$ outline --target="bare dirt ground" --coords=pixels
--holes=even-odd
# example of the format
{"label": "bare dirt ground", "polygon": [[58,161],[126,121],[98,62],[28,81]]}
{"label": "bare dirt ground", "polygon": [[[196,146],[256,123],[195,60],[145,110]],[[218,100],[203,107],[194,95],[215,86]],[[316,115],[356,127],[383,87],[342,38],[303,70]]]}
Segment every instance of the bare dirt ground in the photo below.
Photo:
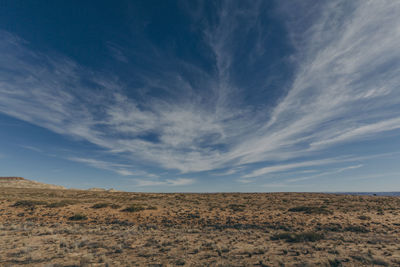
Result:
{"label": "bare dirt ground", "polygon": [[70,190],[0,188],[0,266],[161,266],[400,266],[400,198],[394,197],[359,196],[324,194],[286,193],[254,194],[225,193],[215,194],[150,194],[115,192],[101,192]]}

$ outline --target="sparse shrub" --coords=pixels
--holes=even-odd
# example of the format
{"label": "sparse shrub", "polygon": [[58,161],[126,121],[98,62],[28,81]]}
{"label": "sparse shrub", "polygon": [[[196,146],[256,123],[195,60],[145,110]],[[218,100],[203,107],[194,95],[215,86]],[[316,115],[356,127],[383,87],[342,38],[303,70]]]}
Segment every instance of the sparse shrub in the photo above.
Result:
{"label": "sparse shrub", "polygon": [[324,238],[325,237],[321,234],[316,232],[311,232],[295,233],[285,232],[287,233],[282,233],[271,236],[271,240],[284,240],[288,242],[294,243],[299,242],[313,242],[318,241]]}
{"label": "sparse shrub", "polygon": [[364,220],[370,220],[371,218],[369,216],[361,215],[357,217],[359,218],[357,219]]}
{"label": "sparse shrub", "polygon": [[47,203],[43,201],[27,200],[21,200],[16,202],[11,206],[16,207],[35,207],[37,205],[46,205]]}
{"label": "sparse shrub", "polygon": [[145,208],[143,206],[135,204],[132,204],[132,205],[122,210],[124,212],[137,212],[145,210]]}
{"label": "sparse shrub", "polygon": [[369,232],[369,230],[363,226],[354,225],[350,225],[352,226],[349,226],[343,229],[346,231],[354,232],[359,233],[365,233]]}
{"label": "sparse shrub", "polygon": [[184,260],[180,259],[179,259],[175,261],[175,265],[180,266],[182,266],[186,264],[186,262]]}
{"label": "sparse shrub", "polygon": [[91,266],[91,261],[92,257],[90,255],[86,255],[80,259],[80,266],[83,267],[87,267]]}
{"label": "sparse shrub", "polygon": [[265,248],[259,247],[258,248],[254,248],[250,253],[253,255],[260,255],[265,254],[266,250]]}
{"label": "sparse shrub", "polygon": [[176,195],[175,198],[177,200],[181,200],[185,199],[185,196],[183,195]]}
{"label": "sparse shrub", "polygon": [[97,203],[92,206],[91,207],[91,208],[96,209],[105,208],[111,205],[108,203]]}
{"label": "sparse shrub", "polygon": [[63,207],[70,205],[75,204],[75,201],[69,200],[62,200],[64,201],[55,202],[47,204],[46,207],[50,208],[54,208]]}
{"label": "sparse shrub", "polygon": [[240,212],[245,210],[246,206],[247,205],[239,204],[231,204],[226,207],[236,212],[239,211],[240,211]]}
{"label": "sparse shrub", "polygon": [[382,259],[377,258],[373,258],[371,262],[371,263],[375,265],[386,266],[390,266],[389,263],[388,263]]}
{"label": "sparse shrub", "polygon": [[69,220],[76,221],[87,220],[87,216],[83,214],[78,213],[76,214],[72,215],[74,216],[69,217]]}
{"label": "sparse shrub", "polygon": [[119,209],[121,206],[117,204],[112,204],[109,206],[113,209]]}
{"label": "sparse shrub", "polygon": [[318,207],[306,206],[298,206],[296,207],[295,207],[288,209],[288,211],[293,212],[303,212],[307,214],[332,214],[332,211],[328,210],[325,206]]}
{"label": "sparse shrub", "polygon": [[321,231],[321,230],[323,231],[340,232],[344,229],[343,228],[341,224],[335,223],[330,223],[328,224],[317,227],[316,226],[316,230]]}
{"label": "sparse shrub", "polygon": [[137,212],[145,210],[157,210],[158,208],[154,206],[144,206],[140,204],[133,204],[120,211],[127,212]]}
{"label": "sparse shrub", "polygon": [[351,255],[351,259],[352,257],[353,259],[363,263],[366,264],[371,263],[371,262],[370,258],[360,255]]}
{"label": "sparse shrub", "polygon": [[330,267],[338,267],[342,266],[341,260],[337,259],[333,259],[335,260],[328,260],[329,264]]}

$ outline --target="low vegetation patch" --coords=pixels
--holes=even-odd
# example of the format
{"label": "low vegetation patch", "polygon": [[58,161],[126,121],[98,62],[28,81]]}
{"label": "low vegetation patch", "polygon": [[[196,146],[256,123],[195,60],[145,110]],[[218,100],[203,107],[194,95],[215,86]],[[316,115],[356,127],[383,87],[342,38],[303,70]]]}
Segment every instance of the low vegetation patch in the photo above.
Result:
{"label": "low vegetation patch", "polygon": [[381,266],[389,266],[389,264],[385,261],[383,259],[370,257],[369,256],[353,255],[351,257],[356,260],[364,264],[366,264],[374,266],[376,265]]}
{"label": "low vegetation patch", "polygon": [[354,232],[359,233],[368,233],[369,231],[366,227],[362,226],[354,225],[350,225],[352,226],[349,226],[343,229],[346,231]]}
{"label": "low vegetation patch", "polygon": [[339,259],[328,259],[329,266],[332,267],[341,267],[342,265],[342,261]]}
{"label": "low vegetation patch", "polygon": [[133,204],[129,206],[121,210],[121,211],[126,212],[137,212],[145,210],[155,210],[159,209],[155,206],[147,206],[139,204]]}
{"label": "low vegetation patch", "polygon": [[310,232],[296,233],[287,232],[283,233],[277,234],[271,237],[271,240],[284,240],[291,243],[304,242],[313,242],[318,241],[324,238],[325,237],[321,234],[316,232]]}
{"label": "low vegetation patch", "polygon": [[91,208],[96,209],[106,208],[109,207],[113,209],[117,209],[121,208],[121,206],[117,204],[103,203],[97,203],[92,206],[91,207]]}
{"label": "low vegetation patch", "polygon": [[141,206],[142,205],[133,204],[129,206],[124,209],[121,210],[124,212],[137,212],[145,210],[145,207]]}
{"label": "low vegetation patch", "polygon": [[55,202],[47,204],[46,207],[51,208],[55,208],[68,206],[76,203],[75,201],[69,200],[62,200],[64,201]]}
{"label": "low vegetation patch", "polygon": [[316,230],[321,231],[340,232],[344,231],[343,230],[343,228],[341,224],[337,223],[330,223],[325,225],[319,226],[316,227]]}
{"label": "low vegetation patch", "polygon": [[330,214],[333,212],[329,210],[324,206],[319,207],[313,206],[298,206],[296,207],[295,207],[288,209],[288,211],[293,212],[303,212],[307,214]]}
{"label": "low vegetation patch", "polygon": [[35,207],[37,205],[46,205],[47,203],[43,201],[29,200],[19,200],[21,201],[17,201],[11,206],[16,207]]}
{"label": "low vegetation patch", "polygon": [[97,203],[92,206],[90,207],[94,209],[99,209],[108,207],[111,205],[108,203]]}
{"label": "low vegetation patch", "polygon": [[357,219],[364,220],[371,220],[371,217],[365,215],[361,215],[357,217],[359,218]]}
{"label": "low vegetation patch", "polygon": [[74,221],[78,221],[87,220],[87,216],[83,214],[78,213],[76,214],[72,215],[74,216],[69,217],[69,220]]}
{"label": "low vegetation patch", "polygon": [[239,211],[240,211],[240,212],[245,210],[246,206],[247,205],[239,204],[231,204],[226,207],[236,212]]}

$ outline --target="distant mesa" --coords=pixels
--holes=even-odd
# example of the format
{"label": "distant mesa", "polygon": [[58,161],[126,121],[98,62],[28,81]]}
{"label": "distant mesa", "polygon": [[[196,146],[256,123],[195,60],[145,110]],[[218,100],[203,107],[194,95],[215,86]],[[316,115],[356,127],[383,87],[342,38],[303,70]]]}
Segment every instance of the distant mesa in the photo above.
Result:
{"label": "distant mesa", "polygon": [[122,191],[111,188],[112,189],[108,189],[107,192],[122,192]]}
{"label": "distant mesa", "polygon": [[[68,189],[62,186],[47,184],[34,181],[26,179],[22,177],[0,177],[0,188],[5,188],[3,187],[12,188],[23,188],[44,189],[52,189],[65,190]],[[97,188],[91,188],[87,190],[89,191],[100,192],[123,192],[113,189],[114,188],[109,189]],[[69,189],[72,190],[83,190],[81,189]]]}
{"label": "distant mesa", "polygon": [[61,186],[42,183],[30,180],[20,177],[0,177],[0,187],[21,188],[25,188],[46,189],[66,189],[65,187]]}
{"label": "distant mesa", "polygon": [[3,181],[17,181],[26,180],[22,177],[0,177],[0,182]]}
{"label": "distant mesa", "polygon": [[100,188],[91,188],[89,189],[88,190],[88,191],[101,192],[122,192],[117,190],[116,190],[112,188],[107,190],[108,189]]}
{"label": "distant mesa", "polygon": [[95,192],[100,191],[106,191],[106,189],[100,188],[89,188],[88,191],[97,191]]}

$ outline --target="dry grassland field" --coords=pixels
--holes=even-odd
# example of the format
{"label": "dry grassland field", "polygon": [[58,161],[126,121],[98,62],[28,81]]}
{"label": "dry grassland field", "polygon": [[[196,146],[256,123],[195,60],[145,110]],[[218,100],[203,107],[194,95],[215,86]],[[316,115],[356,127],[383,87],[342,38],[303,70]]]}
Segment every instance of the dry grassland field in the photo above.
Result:
{"label": "dry grassland field", "polygon": [[301,193],[248,193],[190,194],[155,194],[112,192],[98,192],[79,190],[67,190],[0,188],[0,266],[400,266],[400,197],[361,196]]}

